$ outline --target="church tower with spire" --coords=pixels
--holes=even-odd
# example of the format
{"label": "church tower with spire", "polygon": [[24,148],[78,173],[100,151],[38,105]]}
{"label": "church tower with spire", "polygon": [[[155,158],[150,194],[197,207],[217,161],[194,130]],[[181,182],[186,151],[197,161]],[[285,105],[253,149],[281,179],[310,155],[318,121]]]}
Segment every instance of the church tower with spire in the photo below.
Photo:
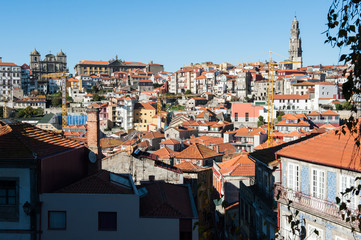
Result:
{"label": "church tower with spire", "polygon": [[300,33],[299,27],[299,23],[296,17],[296,15],[292,23],[291,34],[290,40],[289,43],[289,60],[293,62],[300,62],[292,64],[292,69],[297,69],[302,67],[302,51]]}

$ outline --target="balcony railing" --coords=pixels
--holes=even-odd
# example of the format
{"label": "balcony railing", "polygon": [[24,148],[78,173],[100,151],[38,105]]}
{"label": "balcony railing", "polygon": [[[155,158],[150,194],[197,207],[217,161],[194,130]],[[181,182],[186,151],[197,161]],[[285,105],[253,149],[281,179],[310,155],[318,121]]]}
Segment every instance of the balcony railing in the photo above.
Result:
{"label": "balcony railing", "polygon": [[[321,216],[335,220],[344,225],[348,225],[342,218],[342,212],[339,211],[339,206],[334,202],[332,202],[311,196],[307,194],[300,192],[294,191],[278,184],[276,184],[274,190],[274,194],[275,200],[284,204],[288,204],[292,200],[291,206],[307,212],[311,212],[317,216]],[[357,210],[351,211],[351,216],[357,216]],[[358,225],[357,220],[351,225]],[[346,211],[345,214],[346,217]]]}

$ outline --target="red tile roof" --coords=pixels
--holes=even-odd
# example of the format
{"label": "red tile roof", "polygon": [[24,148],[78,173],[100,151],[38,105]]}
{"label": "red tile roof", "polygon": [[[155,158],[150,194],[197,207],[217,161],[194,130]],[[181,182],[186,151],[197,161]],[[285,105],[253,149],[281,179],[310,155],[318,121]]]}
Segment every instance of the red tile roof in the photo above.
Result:
{"label": "red tile roof", "polygon": [[[82,179],[79,181],[65,187],[55,192],[58,193],[80,193],[101,194],[132,194],[133,190],[115,183],[110,180],[110,174],[115,174],[105,170],[101,170],[95,174]],[[126,180],[130,182],[129,178],[120,174],[116,174],[117,176]]]}
{"label": "red tile roof", "polygon": [[97,64],[106,65],[110,63],[107,61],[99,61],[85,60],[81,60],[80,63],[89,64]]}
{"label": "red tile roof", "polygon": [[15,64],[14,63],[6,62],[0,62],[0,66],[17,66],[15,67],[19,66]]}
{"label": "red tile roof", "polygon": [[180,144],[180,142],[174,139],[170,139],[160,142],[161,145],[164,145],[162,144],[167,145],[173,145]]}
{"label": "red tile roof", "polygon": [[191,145],[178,154],[177,154],[176,158],[179,159],[204,159],[220,156],[223,154],[219,154],[216,152],[203,145],[199,144],[196,143]]}
{"label": "red tile roof", "polygon": [[219,163],[218,165],[220,169],[220,173],[223,175],[238,176],[254,176],[255,174],[255,162],[249,158],[247,153],[247,155],[241,155],[234,158],[225,162]]}
{"label": "red tile roof", "polygon": [[162,148],[161,148],[158,150],[152,153],[152,154],[157,155],[158,155],[160,159],[170,159],[168,158],[173,157],[179,152],[176,152],[166,146]]}
{"label": "red tile roof", "polygon": [[79,147],[84,146],[82,143],[60,135],[50,131],[46,131],[29,124],[8,120],[0,120],[0,159],[34,159],[34,156],[43,157],[53,154],[59,153]]}
{"label": "red tile roof", "polygon": [[194,164],[191,162],[184,161],[178,164],[174,165],[174,167],[176,167],[180,169],[184,172],[204,170],[205,168],[199,166]]}
{"label": "red tile roof", "polygon": [[274,100],[279,99],[308,99],[309,97],[309,95],[308,94],[304,95],[299,95],[292,94],[288,95],[274,95]]}
{"label": "red tile roof", "polygon": [[327,110],[327,111],[321,113],[321,115],[334,115],[338,116],[339,114],[336,113],[331,110]]}
{"label": "red tile roof", "polygon": [[159,132],[149,132],[145,134],[142,138],[150,139],[159,138],[164,138],[164,134],[163,134]]}
{"label": "red tile roof", "polygon": [[[361,172],[361,152],[355,143],[355,137],[360,135],[360,127],[357,128],[355,133],[351,134],[349,130],[345,127],[345,135],[340,132],[336,134],[336,129],[329,131],[299,143],[288,146],[277,152],[277,155],[311,162],[318,164],[327,165],[339,168],[355,170],[356,171]],[[337,130],[342,130],[340,126]]]}
{"label": "red tile roof", "polygon": [[145,217],[157,217],[180,218],[190,218],[195,217],[193,212],[191,195],[190,195],[188,186],[178,185],[168,183],[160,182],[150,182],[152,183],[142,184],[141,187],[145,187],[148,193],[144,197],[140,198],[140,216]]}

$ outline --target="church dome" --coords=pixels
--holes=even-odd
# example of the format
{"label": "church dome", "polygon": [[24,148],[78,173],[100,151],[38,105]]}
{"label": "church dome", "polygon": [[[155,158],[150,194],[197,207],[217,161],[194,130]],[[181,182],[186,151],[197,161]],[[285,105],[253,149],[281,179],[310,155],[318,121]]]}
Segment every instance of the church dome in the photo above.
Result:
{"label": "church dome", "polygon": [[62,50],[56,55],[59,56],[66,56],[63,52]]}
{"label": "church dome", "polygon": [[35,49],[31,52],[31,55],[40,55],[38,51]]}

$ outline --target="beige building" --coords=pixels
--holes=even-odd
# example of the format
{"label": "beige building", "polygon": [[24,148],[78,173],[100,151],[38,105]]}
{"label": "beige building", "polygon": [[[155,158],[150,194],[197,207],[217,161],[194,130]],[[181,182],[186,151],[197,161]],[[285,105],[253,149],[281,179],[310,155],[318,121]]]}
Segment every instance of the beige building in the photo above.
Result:
{"label": "beige building", "polygon": [[76,76],[84,74],[86,75],[93,74],[98,74],[105,73],[111,75],[116,72],[122,72],[120,71],[127,72],[136,69],[143,69],[148,72],[152,72],[155,74],[159,72],[164,71],[163,65],[159,64],[155,64],[151,61],[147,64],[139,62],[126,62],[121,60],[117,58],[106,61],[81,60],[78,64],[76,64],[74,68]]}
{"label": "beige building", "polygon": [[153,116],[156,115],[156,110],[151,104],[147,103],[136,103],[134,107],[134,128],[139,131],[149,131],[149,125],[152,124],[153,124]]}

